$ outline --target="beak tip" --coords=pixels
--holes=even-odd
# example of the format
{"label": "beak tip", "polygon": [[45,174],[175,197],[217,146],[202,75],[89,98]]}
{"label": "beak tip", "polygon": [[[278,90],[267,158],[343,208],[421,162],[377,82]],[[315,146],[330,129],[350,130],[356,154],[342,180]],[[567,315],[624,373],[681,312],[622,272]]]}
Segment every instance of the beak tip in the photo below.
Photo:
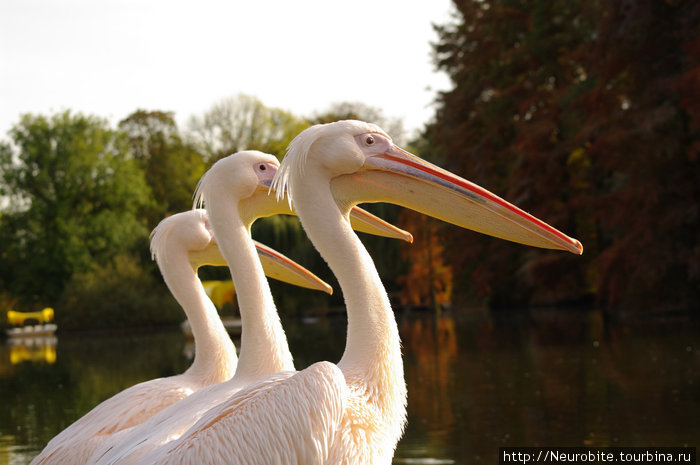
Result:
{"label": "beak tip", "polygon": [[412,234],[411,233],[407,233],[407,236],[405,238],[406,242],[413,244],[414,240],[414,238]]}
{"label": "beak tip", "polygon": [[582,255],[583,251],[583,246],[581,242],[577,240],[573,239],[574,245],[573,243],[575,249],[571,251],[578,255]]}

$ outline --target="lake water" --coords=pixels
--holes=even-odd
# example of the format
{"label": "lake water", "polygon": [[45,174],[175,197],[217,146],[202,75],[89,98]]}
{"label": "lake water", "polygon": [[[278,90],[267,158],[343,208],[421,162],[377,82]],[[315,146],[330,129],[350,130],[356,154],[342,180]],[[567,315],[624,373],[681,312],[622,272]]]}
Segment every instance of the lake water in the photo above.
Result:
{"label": "lake water", "polygon": [[[404,362],[409,395],[409,423],[393,459],[395,464],[497,464],[499,446],[698,446],[700,431],[700,324],[696,318],[649,318],[631,323],[610,323],[597,311],[554,310],[495,313],[453,310],[438,316],[425,312],[397,313],[404,349]],[[56,341],[39,342],[33,346],[0,345],[0,465],[25,465],[51,438],[106,397],[140,381],[181,372],[189,365],[192,349],[177,329],[153,333],[107,334],[60,334]],[[345,317],[341,315],[313,320],[284,320],[298,369],[320,360],[337,360],[344,349]]]}

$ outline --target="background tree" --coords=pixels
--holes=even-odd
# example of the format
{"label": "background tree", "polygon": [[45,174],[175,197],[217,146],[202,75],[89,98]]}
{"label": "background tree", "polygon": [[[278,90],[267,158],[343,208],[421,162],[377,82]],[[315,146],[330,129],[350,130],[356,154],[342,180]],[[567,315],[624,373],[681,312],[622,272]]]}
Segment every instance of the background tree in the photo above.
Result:
{"label": "background tree", "polygon": [[139,161],[152,194],[153,204],[145,213],[149,229],[154,228],[160,220],[172,214],[188,210],[192,207],[192,196],[198,182],[205,170],[204,156],[197,151],[193,145],[184,141],[179,132],[171,112],[137,110],[119,123],[119,128],[127,134],[135,158]]}
{"label": "background tree", "polygon": [[60,301],[60,306],[57,310],[57,319],[62,330],[83,328],[98,329],[112,329],[122,327],[143,327],[168,324],[176,325],[184,319],[183,311],[169,292],[155,266],[145,263],[136,254],[121,254],[112,258],[108,263],[100,265],[93,263],[83,270],[76,271],[67,284]]}
{"label": "background tree", "polygon": [[107,126],[107,122],[99,118],[64,112],[50,117],[26,115],[8,132],[14,144],[0,144],[1,195],[10,200],[3,212],[0,225],[0,240],[3,265],[1,275],[3,288],[26,301],[52,305],[58,300],[67,282],[76,271],[84,270],[93,264],[103,264],[119,253],[129,251],[149,235],[139,211],[147,205],[150,194],[142,172],[130,151],[125,137]]}
{"label": "background tree", "polygon": [[601,251],[594,268],[599,281],[598,296],[601,301],[615,308],[646,308],[659,309],[696,308],[700,293],[700,246],[697,239],[700,223],[698,208],[700,197],[700,163],[698,159],[700,140],[700,3],[691,1],[633,1],[609,0],[601,9],[596,46],[589,51],[596,85],[574,102],[576,110],[586,116],[577,136],[577,141],[590,159],[589,182],[594,188],[581,199],[582,207],[591,211],[598,230],[596,247]]}
{"label": "background tree", "polygon": [[194,116],[189,120],[189,130],[194,140],[198,144],[210,163],[233,153],[243,150],[258,150],[275,155],[280,158],[284,155],[288,143],[302,130],[309,125],[305,121],[284,110],[266,107],[259,99],[245,94],[240,94],[233,97],[223,99],[215,104],[200,117]]}
{"label": "background tree", "polygon": [[530,2],[457,0],[454,23],[436,27],[441,40],[435,47],[436,64],[451,76],[455,88],[441,95],[435,123],[427,131],[449,168],[490,189],[584,242],[584,257],[531,249],[460,231],[452,231],[449,260],[456,271],[461,297],[485,301],[492,305],[573,302],[595,296],[601,304],[616,308],[688,306],[698,298],[698,248],[692,236],[698,231],[697,201],[698,197],[698,101],[697,97],[699,3],[690,1],[616,0],[581,1],[537,0]]}

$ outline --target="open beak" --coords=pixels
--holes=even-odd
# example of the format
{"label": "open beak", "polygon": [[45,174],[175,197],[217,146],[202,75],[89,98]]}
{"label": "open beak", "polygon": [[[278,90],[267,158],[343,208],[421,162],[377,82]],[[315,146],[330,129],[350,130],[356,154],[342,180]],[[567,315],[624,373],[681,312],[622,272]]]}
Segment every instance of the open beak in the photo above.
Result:
{"label": "open beak", "polygon": [[397,204],[462,227],[511,241],[543,248],[566,250],[579,255],[584,249],[578,240],[569,237],[542,221],[483,188],[401,149],[394,145],[383,153],[367,157],[363,168],[353,174],[343,175],[333,179],[332,188],[336,198],[344,198],[350,205],[365,202],[387,202]]}
{"label": "open beak", "polygon": [[[284,255],[258,241],[254,241],[265,275],[271,278],[301,287],[322,291],[332,295],[332,287],[310,271]],[[227,262],[221,254],[217,243],[213,236],[208,246],[201,250],[188,252],[193,267],[198,267],[203,265],[218,266],[227,266]]]}
{"label": "open beak", "polygon": [[350,211],[349,215],[351,227],[356,231],[374,235],[403,240],[410,243],[414,242],[412,234],[389,223],[361,208],[355,206]]}
{"label": "open beak", "polygon": [[332,287],[305,268],[282,254],[267,246],[256,241],[254,242],[266,276],[298,286],[310,289],[319,290],[332,295]]}

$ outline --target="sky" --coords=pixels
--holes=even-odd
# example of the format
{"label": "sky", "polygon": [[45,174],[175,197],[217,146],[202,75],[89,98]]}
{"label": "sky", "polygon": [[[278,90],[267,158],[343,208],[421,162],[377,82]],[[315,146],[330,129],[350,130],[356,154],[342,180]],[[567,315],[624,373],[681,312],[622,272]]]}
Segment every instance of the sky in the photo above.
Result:
{"label": "sky", "polygon": [[449,78],[434,68],[430,47],[438,38],[431,25],[450,22],[451,1],[361,0],[348,1],[318,0],[181,1],[171,0],[1,0],[0,5],[0,139],[24,113],[47,114],[68,110],[105,117],[115,125],[136,109],[173,111],[181,128],[192,115],[201,115],[217,101],[241,93],[256,96],[267,106],[285,109],[299,116],[310,116],[338,102],[360,102],[380,109],[386,118],[400,118],[408,131],[418,129],[434,115],[434,101],[438,91],[450,88]]}

